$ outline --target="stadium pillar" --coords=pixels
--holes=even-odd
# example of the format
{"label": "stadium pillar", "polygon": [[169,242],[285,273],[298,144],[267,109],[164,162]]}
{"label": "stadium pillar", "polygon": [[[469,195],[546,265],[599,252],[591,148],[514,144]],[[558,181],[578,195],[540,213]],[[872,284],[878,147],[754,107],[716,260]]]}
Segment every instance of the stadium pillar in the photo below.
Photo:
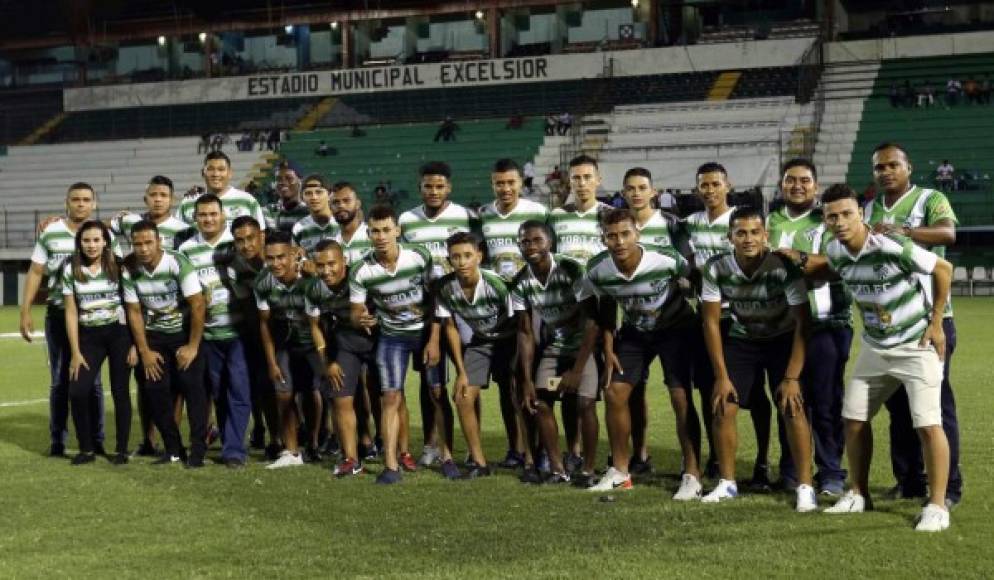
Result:
{"label": "stadium pillar", "polygon": [[503,56],[501,49],[500,38],[501,24],[499,11],[495,6],[487,9],[486,21],[489,46],[489,58],[499,58]]}
{"label": "stadium pillar", "polygon": [[353,25],[350,21],[346,21],[339,24],[341,32],[341,68],[348,68],[352,66],[353,50]]}

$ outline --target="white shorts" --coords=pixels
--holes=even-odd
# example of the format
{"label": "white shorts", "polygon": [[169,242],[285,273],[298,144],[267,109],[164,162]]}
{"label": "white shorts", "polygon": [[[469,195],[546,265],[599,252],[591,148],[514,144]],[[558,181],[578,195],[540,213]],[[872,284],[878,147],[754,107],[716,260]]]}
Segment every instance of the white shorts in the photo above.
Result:
{"label": "white shorts", "polygon": [[923,347],[914,342],[890,348],[880,348],[872,346],[864,341],[854,367],[852,377],[845,391],[842,414],[844,418],[859,421],[870,421],[882,406],[902,384],[906,388],[914,428],[941,425],[941,388],[943,365],[932,346]]}

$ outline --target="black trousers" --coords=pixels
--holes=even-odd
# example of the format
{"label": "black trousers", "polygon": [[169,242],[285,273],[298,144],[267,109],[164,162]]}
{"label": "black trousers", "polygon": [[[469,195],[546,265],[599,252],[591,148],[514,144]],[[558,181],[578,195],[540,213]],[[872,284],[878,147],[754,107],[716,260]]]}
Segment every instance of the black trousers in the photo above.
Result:
{"label": "black trousers", "polygon": [[[147,332],[147,339],[150,349],[160,354],[162,358],[162,376],[157,380],[145,379],[146,400],[155,426],[161,433],[166,452],[171,455],[177,456],[181,455],[182,441],[173,413],[173,392],[182,393],[186,402],[190,433],[191,459],[202,459],[206,453],[206,427],[207,423],[206,394],[203,381],[205,372],[205,358],[201,349],[192,363],[184,370],[180,370],[176,357],[176,350],[186,344],[188,339],[185,333],[168,334],[155,332]],[[140,371],[145,377],[145,369],[140,367]]]}
{"label": "black trousers", "polygon": [[79,342],[81,352],[89,368],[80,367],[76,380],[69,380],[70,408],[81,452],[93,453],[95,441],[95,426],[102,422],[94,414],[93,398],[98,376],[104,361],[108,359],[111,390],[115,408],[116,453],[127,453],[132,411],[129,389],[130,370],[127,364],[127,355],[131,345],[131,337],[127,326],[113,323],[97,327],[79,327]]}

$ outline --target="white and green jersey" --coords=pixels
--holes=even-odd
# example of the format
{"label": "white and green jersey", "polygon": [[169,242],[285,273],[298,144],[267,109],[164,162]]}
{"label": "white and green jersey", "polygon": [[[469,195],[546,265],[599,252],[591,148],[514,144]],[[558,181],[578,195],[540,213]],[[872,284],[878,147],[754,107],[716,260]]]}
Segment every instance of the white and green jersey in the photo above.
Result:
{"label": "white and green jersey", "polygon": [[[223,194],[219,195],[222,205],[222,209],[226,219],[226,227],[230,229],[231,224],[236,218],[247,215],[255,218],[264,230],[267,226],[263,209],[254,196],[246,192],[230,186]],[[176,217],[191,226],[195,226],[195,203],[198,197],[185,197],[181,202],[176,213]]]}
{"label": "white and green jersey", "polygon": [[643,224],[635,224],[640,233],[639,243],[648,249],[672,249],[679,252],[681,229],[679,219],[672,214],[666,213],[660,210],[654,210],[649,219]]}
{"label": "white and green jersey", "polygon": [[623,311],[624,323],[641,332],[660,330],[682,321],[692,314],[688,304],[681,294],[677,286],[678,279],[689,274],[689,264],[681,255],[668,251],[654,251],[641,247],[642,255],[639,263],[631,276],[626,276],[619,271],[610,253],[606,251],[596,256],[589,263],[585,277],[576,298],[581,302],[593,296],[612,299],[619,304]]}
{"label": "white and green jersey", "polygon": [[733,253],[724,253],[711,257],[702,268],[702,282],[701,301],[727,303],[732,320],[729,336],[760,340],[771,339],[793,331],[796,323],[789,307],[807,304],[807,291],[800,271],[791,263],[773,252],[767,252],[753,275],[745,275]]}
{"label": "white and green jersey", "polygon": [[346,241],[344,238],[344,232],[340,229],[335,239],[342,247],[345,260],[347,265],[357,262],[372,248],[371,242],[368,236],[368,230],[366,222],[362,222],[353,234],[350,240]]}
{"label": "white and green jersey", "polygon": [[584,278],[584,267],[577,262],[557,255],[552,255],[552,265],[544,284],[539,281],[533,273],[530,264],[523,267],[511,284],[511,303],[514,311],[530,311],[544,322],[550,336],[545,348],[546,354],[575,354],[580,347],[586,319],[577,297]]}
{"label": "white and green jersey", "polygon": [[62,266],[75,251],[75,238],[76,232],[69,229],[64,218],[48,225],[40,234],[35,244],[31,257],[31,262],[43,266],[44,270],[43,274],[47,277],[47,287],[48,291],[47,302],[50,307],[63,307],[63,295],[61,285]]}
{"label": "white and green jersey", "polygon": [[[131,250],[131,233],[133,228],[139,221],[146,220],[153,221],[145,214],[139,214],[130,212],[120,216],[115,216],[110,223],[110,229],[115,234],[119,249],[122,255],[130,254]],[[173,216],[169,216],[162,223],[156,224],[162,247],[166,249],[176,249],[175,241],[178,235],[190,229],[189,225]]]}
{"label": "white and green jersey", "polygon": [[603,243],[599,221],[601,213],[612,208],[604,203],[598,202],[585,211],[579,210],[573,203],[561,208],[554,209],[549,216],[549,224],[556,237],[556,252],[561,255],[585,264],[592,258],[606,249]]}
{"label": "white and green jersey", "polygon": [[287,207],[281,199],[269,205],[265,209],[269,219],[269,226],[273,228],[290,234],[294,225],[299,221],[310,214],[307,205],[298,201],[291,207]]}
{"label": "white and green jersey", "polygon": [[388,270],[378,262],[374,252],[370,252],[360,261],[352,265],[349,272],[350,301],[355,304],[366,304],[367,298],[372,300],[382,334],[390,336],[418,336],[423,329],[427,314],[425,310],[428,295],[426,287],[432,270],[432,262],[430,254],[420,246],[407,247],[402,245],[393,271]]}
{"label": "white and green jersey", "polygon": [[496,272],[506,280],[511,280],[524,264],[517,242],[518,238],[518,230],[521,224],[529,220],[535,220],[543,223],[548,221],[549,213],[546,207],[538,203],[525,199],[519,199],[514,208],[506,214],[500,213],[496,207],[496,202],[490,202],[480,209],[480,218],[482,231],[488,250],[490,268]]}
{"label": "white and green jersey", "polygon": [[[880,194],[864,208],[864,219],[871,227],[879,223],[891,224],[910,229],[925,226],[932,226],[942,220],[950,220],[954,225],[958,224],[958,220],[945,194],[940,191],[912,185],[908,191],[904,194],[889,208],[885,202],[885,195]],[[927,248],[941,258],[945,258],[946,250],[945,246],[932,246]],[[951,297],[947,297],[944,317],[952,317],[953,313]],[[931,291],[931,280],[927,277],[923,277],[922,284],[929,298]]]}
{"label": "white and green jersey", "polygon": [[[801,215],[794,217],[790,216],[785,206],[767,217],[767,226],[770,247],[774,249],[792,249],[810,254],[824,255],[826,245],[833,237],[823,222],[823,216],[820,208],[811,209]],[[851,325],[851,309],[852,297],[841,280],[836,280],[831,282],[821,281],[809,282],[809,291],[808,295],[814,328],[847,327]]]}
{"label": "white and green jersey", "polygon": [[434,218],[428,218],[423,204],[400,215],[399,222],[402,233],[402,241],[410,245],[415,243],[430,252],[433,262],[432,280],[440,278],[452,270],[448,260],[447,239],[457,232],[472,232],[478,218],[468,209],[460,205],[451,202]]}
{"label": "white and green jersey", "polygon": [[340,229],[338,225],[330,215],[328,221],[323,224],[319,223],[311,214],[298,221],[293,227],[292,232],[292,238],[294,243],[304,249],[307,254],[310,255],[318,243],[325,239],[336,239],[339,234]]}
{"label": "white and green jersey", "polygon": [[733,248],[728,236],[730,225],[730,218],[735,208],[730,206],[725,213],[717,217],[714,221],[709,220],[707,209],[693,213],[685,218],[684,227],[693,257],[695,268],[702,269],[708,258],[723,252],[731,252]]}
{"label": "white and green jersey", "polygon": [[838,240],[831,241],[826,248],[826,256],[830,267],[840,275],[852,293],[863,320],[865,341],[877,347],[887,348],[918,341],[929,325],[930,303],[918,275],[931,275],[939,258],[933,253],[920,247],[908,238],[878,234],[868,232],[865,244],[855,256]]}
{"label": "white and green jersey", "polygon": [[119,283],[111,281],[98,263],[96,274],[85,267],[81,268],[85,281],[80,281],[73,276],[71,260],[66,260],[61,276],[61,292],[66,300],[75,299],[79,325],[85,327],[98,327],[115,323],[122,324],[126,322]]}
{"label": "white and green jersey", "polygon": [[462,318],[472,330],[474,336],[487,340],[497,340],[513,336],[516,330],[513,320],[513,312],[510,302],[510,292],[507,282],[494,272],[485,269],[481,269],[472,300],[467,299],[455,272],[446,275],[439,281],[436,293],[436,316],[440,318],[450,318],[455,314]]}
{"label": "white and green jersey", "polygon": [[141,265],[132,268],[122,268],[122,282],[124,301],[128,303],[139,303],[143,311],[146,330],[169,334],[182,333],[185,311],[185,299],[203,292],[197,274],[188,259],[177,251],[164,250],[159,262],[151,272]]}
{"label": "white and green jersey", "polygon": [[227,274],[227,264],[223,257],[233,250],[233,237],[229,230],[224,230],[219,238],[213,243],[209,243],[199,232],[192,238],[182,243],[178,248],[179,252],[186,256],[197,271],[206,304],[206,315],[204,333],[204,338],[208,340],[229,340],[239,337],[235,326],[237,322],[233,296]]}
{"label": "white and green jersey", "polygon": [[270,312],[270,328],[273,329],[274,339],[277,345],[288,344],[299,346],[313,346],[313,339],[310,328],[310,322],[306,314],[305,296],[309,286],[316,279],[299,276],[288,285],[277,278],[267,266],[261,270],[256,279],[254,288],[257,310]]}

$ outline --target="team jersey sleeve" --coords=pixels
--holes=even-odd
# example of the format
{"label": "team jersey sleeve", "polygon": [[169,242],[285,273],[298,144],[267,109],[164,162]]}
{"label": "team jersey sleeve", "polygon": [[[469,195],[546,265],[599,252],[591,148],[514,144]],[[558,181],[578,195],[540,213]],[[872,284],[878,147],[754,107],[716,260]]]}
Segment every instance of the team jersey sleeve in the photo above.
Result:
{"label": "team jersey sleeve", "polygon": [[48,249],[43,242],[44,238],[44,231],[36,242],[30,259],[32,263],[38,264],[44,266],[47,262],[49,254]]}
{"label": "team jersey sleeve", "polygon": [[790,265],[787,270],[785,293],[788,304],[792,306],[800,305],[808,303],[808,295],[806,286],[803,278],[800,272]]}
{"label": "team jersey sleeve", "polygon": [[435,304],[435,316],[438,318],[451,318],[452,314],[445,304],[439,293],[436,297]]}
{"label": "team jersey sleeve", "polygon": [[[360,267],[350,268],[349,277],[349,285],[350,303],[357,304],[364,304],[367,299],[367,291],[362,280],[361,271]],[[360,261],[357,266],[362,263]]]}
{"label": "team jersey sleeve", "polygon": [[266,311],[270,310],[267,298],[268,289],[265,278],[265,272],[261,272],[252,285],[252,289],[258,311]]}
{"label": "team jersey sleeve", "polygon": [[131,276],[130,272],[128,268],[123,268],[121,277],[122,279],[122,291],[124,302],[134,304],[139,302],[135,283]]}
{"label": "team jersey sleeve", "polygon": [[700,299],[705,302],[721,302],[722,300],[720,287],[717,281],[713,264],[705,264],[701,271],[702,275]]}
{"label": "team jersey sleeve", "polygon": [[181,293],[184,298],[188,298],[203,291],[196,271],[185,255],[177,254],[176,259],[178,267],[177,275],[179,279]]}
{"label": "team jersey sleeve", "polygon": [[593,283],[588,274],[580,280],[576,293],[577,302],[582,302],[590,298],[597,298],[600,294],[595,284]]}
{"label": "team jersey sleeve", "polygon": [[60,287],[61,293],[65,296],[69,296],[74,294],[74,289],[71,260],[67,260],[60,273]]}
{"label": "team jersey sleeve", "polygon": [[294,245],[301,246],[301,236],[302,228],[300,227],[298,221],[291,229],[291,238]]}
{"label": "team jersey sleeve", "polygon": [[950,220],[954,225],[959,223],[952,207],[946,196],[942,193],[934,190],[926,201],[926,221],[927,225],[931,226],[942,220]]}
{"label": "team jersey sleeve", "polygon": [[901,248],[901,265],[908,271],[923,274],[931,274],[934,270],[938,260],[938,256],[932,252],[924,249],[916,244],[910,238],[903,241]]}
{"label": "team jersey sleeve", "polygon": [[304,311],[307,316],[312,318],[316,318],[320,317],[321,313],[320,305],[323,298],[321,295],[321,280],[314,279],[309,285],[304,294]]}
{"label": "team jersey sleeve", "polygon": [[269,221],[267,220],[267,216],[262,207],[257,200],[253,200],[253,206],[254,204],[253,213],[253,217],[256,219],[260,226],[260,229],[265,230],[268,228]]}
{"label": "team jersey sleeve", "polygon": [[511,289],[509,295],[509,305],[512,312],[517,311],[524,311],[528,310],[527,299],[522,289],[523,284],[517,282]]}

